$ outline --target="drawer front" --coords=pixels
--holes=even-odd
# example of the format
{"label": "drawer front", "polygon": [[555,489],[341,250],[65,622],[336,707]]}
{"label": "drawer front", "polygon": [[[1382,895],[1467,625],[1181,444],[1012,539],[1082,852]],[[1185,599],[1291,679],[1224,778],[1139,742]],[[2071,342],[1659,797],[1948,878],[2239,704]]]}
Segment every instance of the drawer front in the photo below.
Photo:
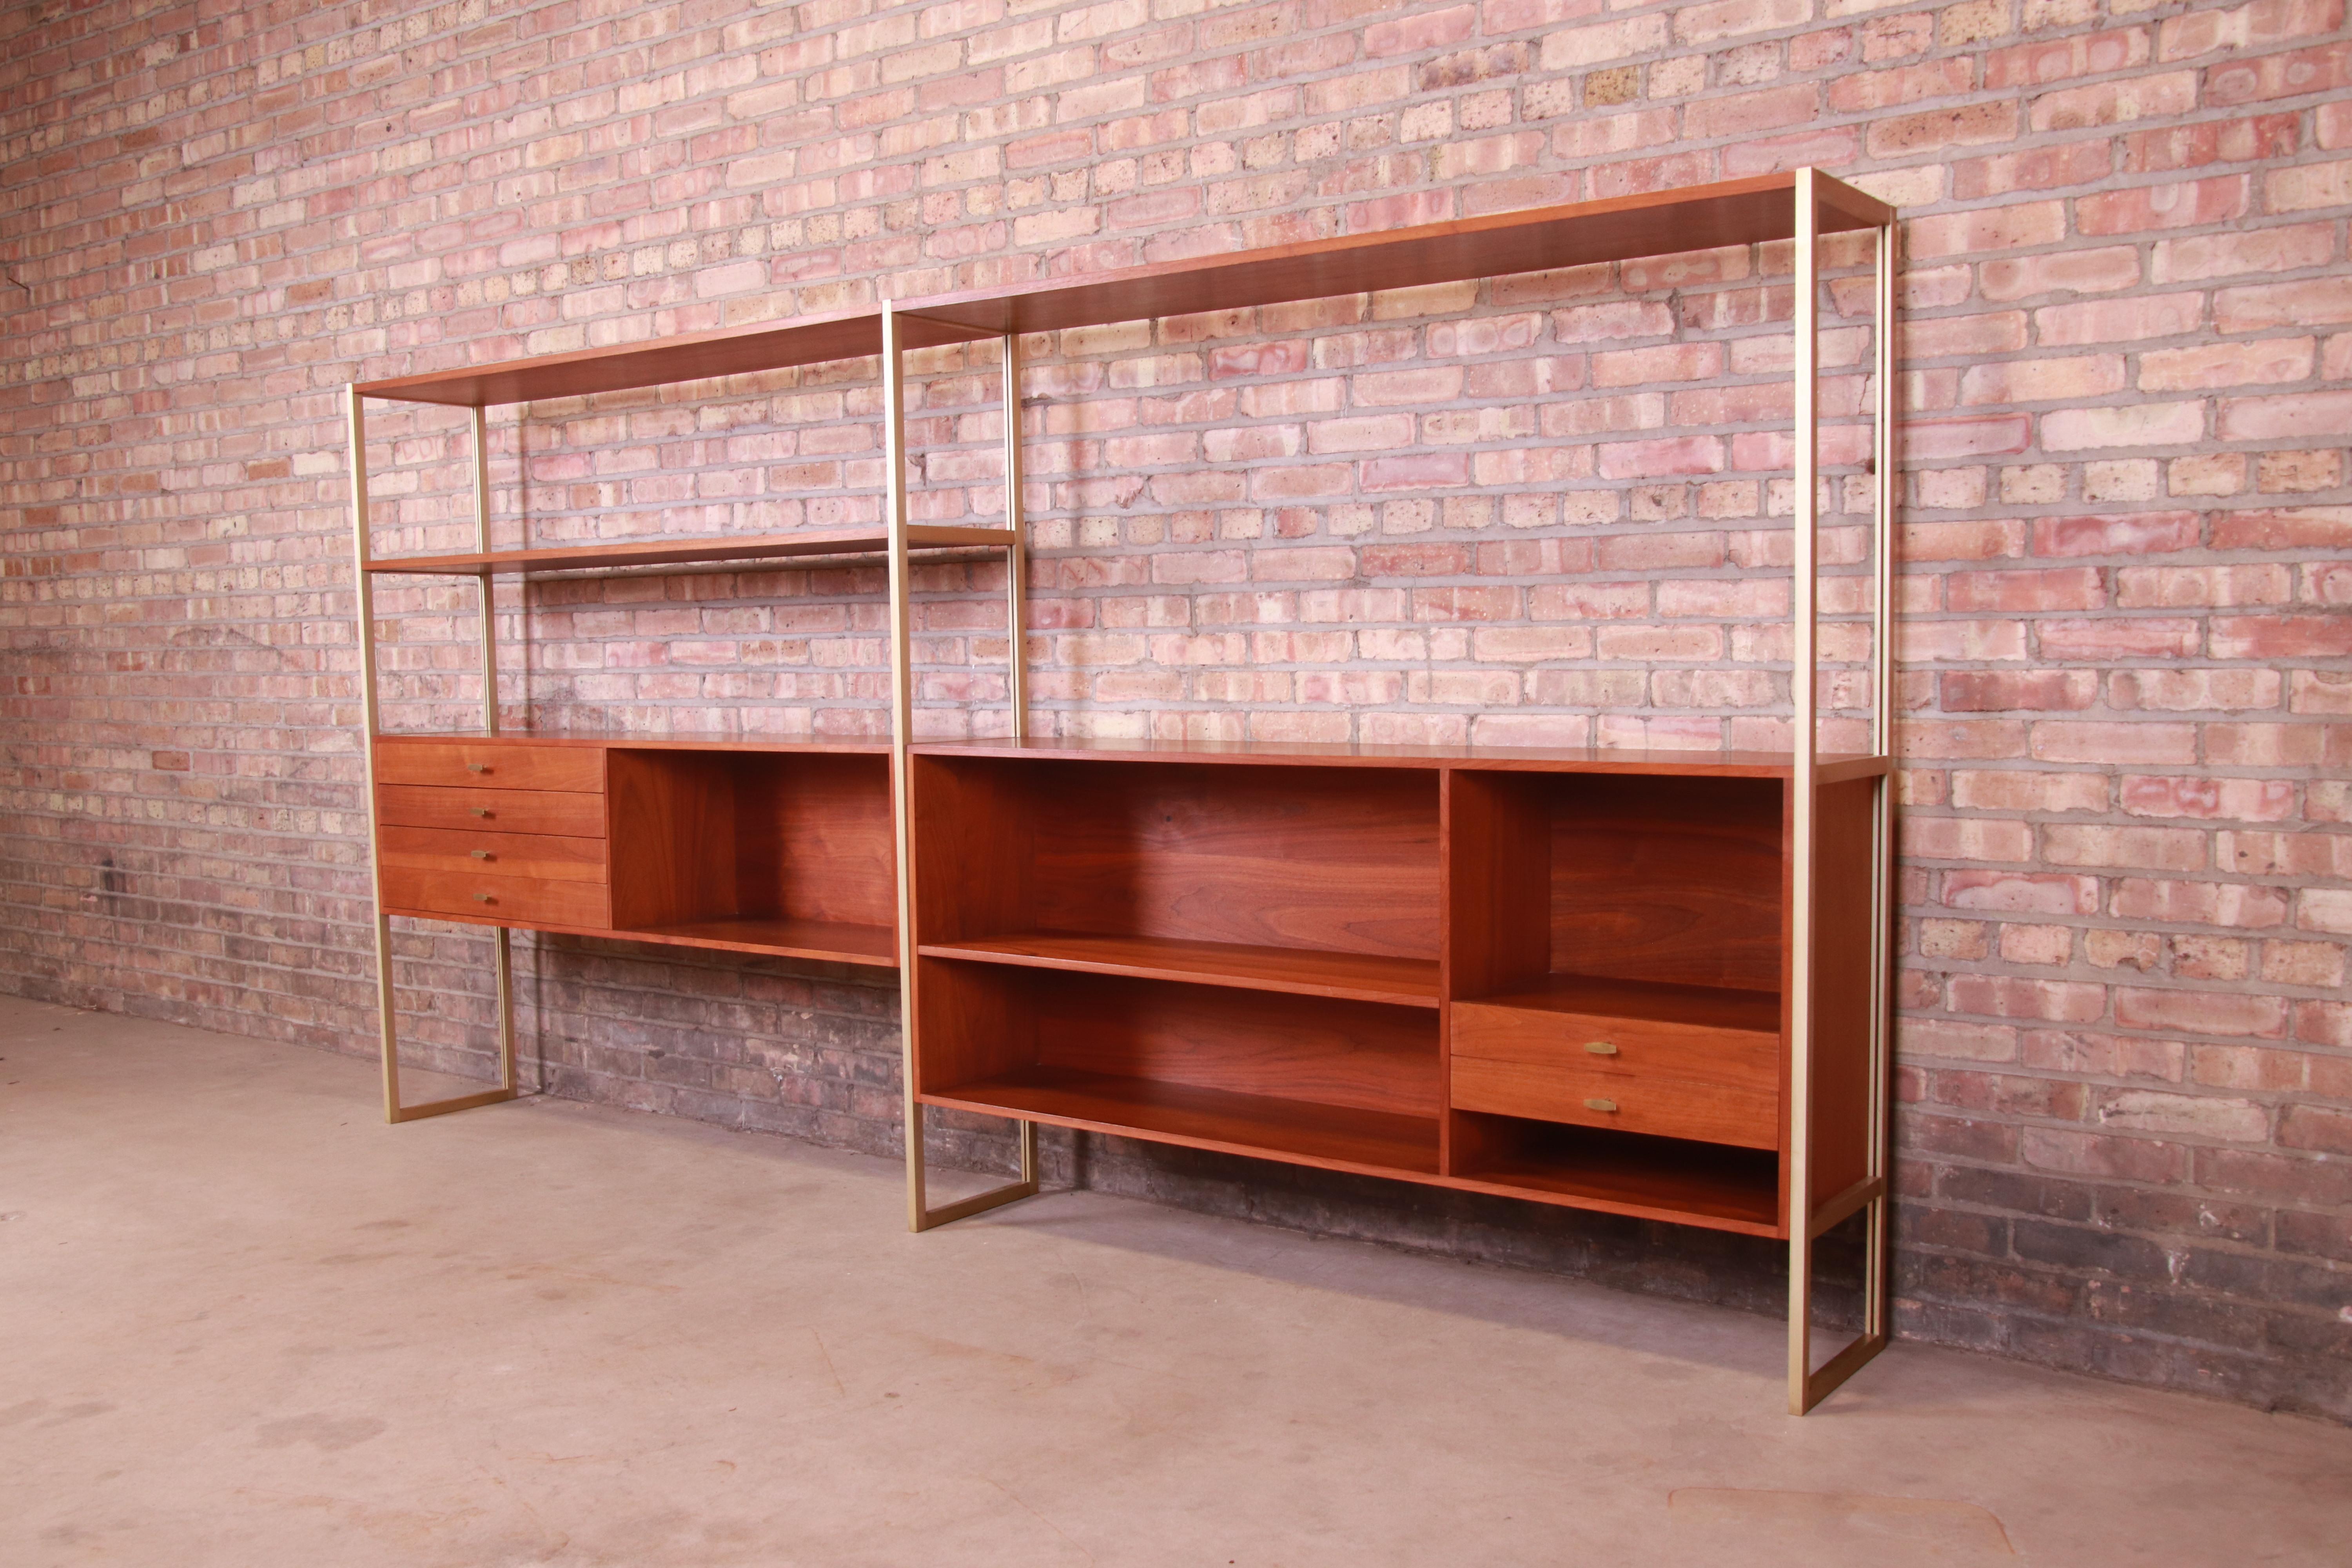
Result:
{"label": "drawer front", "polygon": [[386,863],[382,869],[384,907],[388,912],[431,915],[453,920],[566,927],[594,931],[610,930],[608,896],[604,883],[425,869]]}
{"label": "drawer front", "polygon": [[603,839],[606,833],[606,802],[603,795],[515,789],[393,784],[379,790],[379,817],[385,826],[477,830]]}
{"label": "drawer front", "polygon": [[470,873],[552,880],[604,883],[608,879],[605,840],[546,835],[388,826],[382,830],[379,852],[385,866],[431,872]]}
{"label": "drawer front", "polygon": [[383,785],[462,786],[478,788],[594,793],[604,792],[604,748],[595,745],[559,746],[493,739],[434,741],[397,739],[379,742],[376,750],[377,780]]}
{"label": "drawer front", "polygon": [[1458,1109],[1764,1149],[1780,1146],[1780,1037],[1774,1034],[1553,1012],[1523,1007],[1463,1002],[1452,1008],[1451,1100]]}

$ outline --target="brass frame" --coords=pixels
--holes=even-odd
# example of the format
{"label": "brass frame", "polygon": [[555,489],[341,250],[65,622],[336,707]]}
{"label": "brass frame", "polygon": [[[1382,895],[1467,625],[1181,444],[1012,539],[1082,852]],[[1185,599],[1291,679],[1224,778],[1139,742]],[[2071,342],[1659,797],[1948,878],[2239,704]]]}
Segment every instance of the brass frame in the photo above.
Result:
{"label": "brass frame", "polygon": [[[1019,1175],[1015,1181],[935,1208],[929,1205],[925,1108],[919,1099],[914,1048],[918,957],[913,925],[912,810],[910,761],[913,717],[903,341],[900,314],[886,300],[882,319],[882,365],[887,510],[889,618],[892,662],[892,767],[898,877],[898,943],[900,969],[903,1131],[908,1229],[919,1233],[1033,1195],[1038,1191],[1036,1123],[1016,1117]],[[1022,501],[1020,346],[1017,332],[1003,336],[1007,584],[1010,737],[1025,738],[1025,528]]]}
{"label": "brass frame", "polygon": [[[356,384],[346,389],[352,471],[358,629],[363,723],[363,759],[376,956],[383,1100],[386,1122],[398,1123],[513,1100],[520,1096],[513,995],[510,931],[504,926],[494,927],[494,963],[499,1026],[499,1083],[494,1089],[409,1106],[402,1105],[390,918],[384,911],[375,749],[380,729],[363,399]],[[479,574],[485,729],[491,736],[498,733],[497,668],[493,579],[488,568]],[[479,550],[490,550],[485,412],[472,409],[475,510]]]}
{"label": "brass frame", "polygon": [[[1899,237],[1893,218],[1877,227],[1872,317],[1877,401],[1873,442],[1873,608],[1871,751],[1890,760],[1875,782],[1873,807],[1869,1126],[1864,1179],[1818,1205],[1812,1201],[1811,1159],[1819,763],[1820,211],[1824,184],[1849,188],[1809,167],[1797,170],[1795,187],[1794,509],[1790,925],[1788,1385],[1790,1414],[1804,1415],[1889,1342],[1891,1089],[1893,1070],[1895,850],[1893,665],[1897,411],[1895,358]],[[917,989],[911,829],[912,669],[908,500],[905,419],[904,315],[886,301],[881,320],[891,682],[891,741],[908,1226],[919,1233],[1037,1193],[1037,1124],[1016,1116],[1020,1175],[1017,1181],[936,1208],[928,1204],[924,1123],[912,1049]],[[495,926],[500,1077],[497,1089],[416,1106],[401,1106],[389,920],[383,911],[374,752],[379,717],[362,399],[356,385],[348,394],[371,868],[373,882],[385,1116],[396,1123],[518,1097],[509,931]],[[1026,735],[1025,570],[1019,334],[1005,333],[1003,343],[1009,734]],[[1811,1365],[1813,1244],[1832,1227],[1866,1209],[1863,1332],[1820,1366]],[[498,733],[497,658],[492,575],[480,573],[485,731]],[[490,550],[485,411],[474,408],[476,524],[481,551]]]}
{"label": "brass frame", "polygon": [[[1895,825],[1892,663],[1897,389],[1893,377],[1897,229],[1892,220],[1877,229],[1872,319],[1877,401],[1873,438],[1873,610],[1871,750],[1890,762],[1875,781],[1873,805],[1869,1125],[1864,1178],[1818,1205],[1812,1201],[1811,1159],[1818,782],[1818,640],[1820,186],[1828,177],[1809,167],[1798,170],[1795,195],[1794,510],[1791,819],[1788,1400],[1790,1415],[1804,1415],[1889,1342],[1890,1179],[1889,1091],[1892,1079]],[[1868,1213],[1864,1270],[1863,1332],[1818,1368],[1812,1365],[1813,1246],[1822,1234],[1865,1207]]]}

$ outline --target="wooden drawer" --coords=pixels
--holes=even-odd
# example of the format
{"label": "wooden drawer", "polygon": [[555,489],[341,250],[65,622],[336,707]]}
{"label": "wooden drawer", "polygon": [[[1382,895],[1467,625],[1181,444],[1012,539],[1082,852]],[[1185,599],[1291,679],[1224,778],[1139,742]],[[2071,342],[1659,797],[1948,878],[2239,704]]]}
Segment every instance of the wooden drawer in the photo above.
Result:
{"label": "wooden drawer", "polygon": [[564,881],[605,882],[608,879],[605,841],[601,838],[388,826],[382,830],[379,852],[385,866],[431,872],[472,873]]}
{"label": "wooden drawer", "polygon": [[609,930],[609,903],[604,883],[467,872],[430,870],[386,862],[382,869],[384,907],[388,912],[432,915],[453,920],[566,927],[595,931]]}
{"label": "wooden drawer", "polygon": [[379,818],[385,826],[479,830],[603,839],[606,834],[606,797],[596,794],[474,787],[393,784],[379,789]]}
{"label": "wooden drawer", "polygon": [[1763,1149],[1779,1147],[1780,1037],[1772,1033],[1560,1012],[1497,1003],[1458,1003],[1452,1008],[1451,1101],[1459,1109]]}
{"label": "wooden drawer", "polygon": [[462,740],[380,740],[375,754],[379,785],[461,786],[490,789],[602,793],[604,788],[604,748],[594,745],[562,746],[493,739]]}

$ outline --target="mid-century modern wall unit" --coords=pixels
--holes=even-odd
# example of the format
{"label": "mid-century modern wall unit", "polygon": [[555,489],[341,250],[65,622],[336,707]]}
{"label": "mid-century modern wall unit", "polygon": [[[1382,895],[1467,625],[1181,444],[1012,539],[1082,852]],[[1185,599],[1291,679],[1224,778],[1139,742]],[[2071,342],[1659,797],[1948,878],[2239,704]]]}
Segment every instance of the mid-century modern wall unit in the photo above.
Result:
{"label": "mid-century modern wall unit", "polygon": [[[898,969],[901,991],[909,1222],[919,1231],[1035,1192],[1038,1122],[1787,1240],[1790,1407],[1804,1413],[1886,1342],[1892,803],[1890,788],[1895,211],[1810,168],[1792,174],[1416,227],[352,386],[349,401],[386,1115],[394,1121],[497,1101],[517,1093],[508,932],[522,928]],[[1794,240],[1793,749],[1784,753],[1099,742],[1024,738],[1019,342],[1023,334],[1764,242]],[[893,726],[887,742],[680,742],[499,733],[492,577],[862,553],[887,557]],[[492,550],[482,440],[486,407],[879,354],[888,500],[882,529]],[[1867,752],[1832,755],[1817,746],[1820,236],[1875,231],[1873,715]],[[1010,738],[935,744],[912,741],[908,574],[919,553],[982,547],[1009,557]],[[389,921],[402,915],[496,928],[499,1087],[425,1106],[400,1103]],[[993,338],[1003,341],[1006,526],[930,526],[908,521],[902,359],[908,349]],[[478,734],[380,735],[372,583],[383,573],[473,577],[481,584],[484,706]],[[383,560],[370,547],[363,399],[437,403],[473,410],[478,552]],[[934,1106],[1013,1118],[1019,1125],[1020,1181],[940,1208],[926,1200],[923,1117]],[[1812,1246],[1832,1226],[1867,1209],[1864,1331],[1819,1364],[1811,1351]]]}

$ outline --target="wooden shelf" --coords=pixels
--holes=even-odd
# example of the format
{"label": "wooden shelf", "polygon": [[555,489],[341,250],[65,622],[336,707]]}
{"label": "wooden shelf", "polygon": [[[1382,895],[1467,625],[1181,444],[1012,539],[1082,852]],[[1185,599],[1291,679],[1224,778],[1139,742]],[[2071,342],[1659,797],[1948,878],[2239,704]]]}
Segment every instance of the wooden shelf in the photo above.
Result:
{"label": "wooden shelf", "polygon": [[1670,1025],[1773,1033],[1780,1028],[1782,999],[1778,993],[1695,985],[1631,981],[1556,973],[1534,985],[1498,995],[1460,998],[1485,1005],[1584,1016],[1617,1017]]}
{"label": "wooden shelf", "polygon": [[1079,1129],[1363,1173],[1435,1175],[1438,1166],[1437,1119],[1351,1109],[1051,1067],[1033,1067],[919,1097],[925,1104],[1024,1118]]}
{"label": "wooden shelf", "polygon": [[819,921],[780,918],[772,919],[718,919],[686,921],[648,928],[617,929],[610,934],[621,939],[872,966],[898,968],[897,940],[891,928]]}
{"label": "wooden shelf", "polygon": [[924,945],[919,950],[925,956],[1209,984],[1235,988],[1433,1008],[1438,1005],[1438,964],[1432,961],[1275,947],[1137,937],[1034,932]]}
{"label": "wooden shelf", "polygon": [[1611,1213],[1768,1237],[1786,1236],[1780,1215],[1779,1163],[1777,1153],[1600,1130],[1557,1126],[1495,1116],[1476,1119],[1515,1131],[1502,1151],[1458,1166],[1450,1185]]}
{"label": "wooden shelf", "polygon": [[[1795,174],[1783,173],[1669,190],[1491,215],[932,298],[906,302],[899,310],[934,327],[1003,332],[1034,332],[1524,273],[1790,238],[1793,233]],[[1825,234],[1874,226],[1891,220],[1893,209],[1838,181],[1822,181],[1820,225]]]}
{"label": "wooden shelf", "polygon": [[[1188,314],[1559,268],[1790,238],[1793,232],[1795,174],[1782,173],[1675,189],[1517,211],[918,300],[898,305],[904,345],[919,348],[1003,335]],[[362,396],[473,407],[621,390],[877,355],[882,351],[881,310],[866,309],[360,384]],[[1824,234],[1872,227],[1893,221],[1894,209],[1835,179],[1821,181],[1820,226]]]}
{"label": "wooden shelf", "polygon": [[[1361,766],[1385,768],[1462,768],[1480,771],[1736,778],[1788,778],[1796,766],[1791,753],[1751,751],[1510,748],[1465,745],[1395,745],[1362,742],[1286,742],[1135,740],[1061,737],[1023,740],[990,739],[919,742],[911,749],[918,755],[935,757],[1029,757],[1083,761]],[[1890,760],[1882,754],[1822,752],[1817,758],[1822,784],[1874,776],[1889,771]]]}
{"label": "wooden shelf", "polygon": [[[513,551],[370,559],[364,569],[378,574],[522,574],[679,564],[706,564],[882,552],[889,547],[888,534],[878,529],[796,531],[791,533],[721,539],[608,541]],[[920,524],[908,527],[908,544],[911,549],[1003,548],[1014,541],[1011,530],[992,527]]]}

